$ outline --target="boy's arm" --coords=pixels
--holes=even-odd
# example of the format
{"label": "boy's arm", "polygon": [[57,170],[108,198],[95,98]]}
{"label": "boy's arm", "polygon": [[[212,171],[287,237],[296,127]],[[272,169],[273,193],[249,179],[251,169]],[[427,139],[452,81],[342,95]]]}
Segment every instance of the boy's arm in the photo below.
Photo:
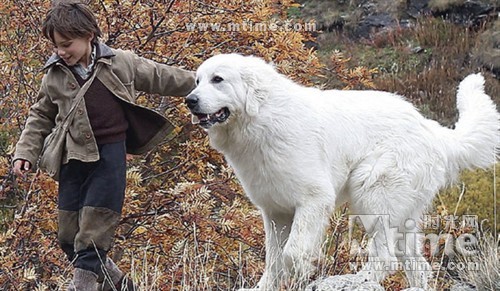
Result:
{"label": "boy's arm", "polygon": [[46,83],[42,80],[42,85],[38,95],[37,102],[30,108],[28,117],[24,129],[16,146],[13,162],[20,159],[28,161],[33,165],[35,165],[38,159],[43,146],[44,139],[51,131],[55,124],[55,117],[57,114],[58,110],[56,105],[52,103],[49,97],[45,92],[44,88]]}
{"label": "boy's arm", "polygon": [[195,88],[195,73],[191,71],[186,70],[158,63],[148,59],[134,55],[135,79],[134,81],[136,89],[149,93],[156,93],[165,96],[186,96]]}

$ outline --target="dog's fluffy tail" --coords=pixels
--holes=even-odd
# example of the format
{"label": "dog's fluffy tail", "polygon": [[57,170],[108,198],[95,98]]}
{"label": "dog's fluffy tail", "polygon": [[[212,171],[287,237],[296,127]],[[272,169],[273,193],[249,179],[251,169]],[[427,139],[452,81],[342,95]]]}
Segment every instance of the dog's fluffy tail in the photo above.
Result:
{"label": "dog's fluffy tail", "polygon": [[458,173],[461,169],[481,168],[485,168],[489,167],[496,162],[500,141],[500,116],[492,100],[484,91],[484,77],[480,74],[472,74],[468,76],[459,84],[457,96],[457,106],[459,113],[459,118],[452,135],[453,142],[451,142],[448,151],[452,169],[452,172]]}

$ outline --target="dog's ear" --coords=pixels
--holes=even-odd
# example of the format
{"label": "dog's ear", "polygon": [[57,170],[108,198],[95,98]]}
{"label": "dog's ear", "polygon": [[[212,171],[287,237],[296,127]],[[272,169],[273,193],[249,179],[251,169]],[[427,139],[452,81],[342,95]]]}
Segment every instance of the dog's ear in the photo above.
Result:
{"label": "dog's ear", "polygon": [[265,99],[265,96],[263,91],[256,88],[254,86],[247,83],[248,85],[247,94],[246,92],[245,109],[247,114],[252,117],[257,116],[261,102]]}
{"label": "dog's ear", "polygon": [[264,76],[270,77],[270,75],[265,73],[270,69],[266,67],[269,66],[262,61],[264,63],[257,66],[249,66],[245,68],[242,77],[247,86],[247,89],[245,101],[245,109],[246,113],[250,116],[255,116],[258,114],[260,106],[267,98],[268,94],[268,84],[267,86],[268,81]]}

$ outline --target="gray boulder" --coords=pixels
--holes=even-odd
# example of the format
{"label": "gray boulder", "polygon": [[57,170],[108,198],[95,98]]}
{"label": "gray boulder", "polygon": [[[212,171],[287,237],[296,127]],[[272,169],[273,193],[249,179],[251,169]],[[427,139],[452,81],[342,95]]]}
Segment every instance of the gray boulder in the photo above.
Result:
{"label": "gray boulder", "polygon": [[479,25],[490,13],[494,13],[495,7],[488,2],[490,1],[480,0],[468,0],[461,3],[456,3],[453,1],[431,1],[429,4],[433,3],[435,5],[430,5],[434,16],[439,16],[449,20],[455,23],[468,26],[472,26]]}
{"label": "gray boulder", "polygon": [[475,287],[467,283],[458,283],[454,285],[450,288],[450,291],[475,291],[476,289]]}
{"label": "gray boulder", "polygon": [[308,291],[336,291],[340,290],[347,291],[353,290],[362,291],[384,291],[385,289],[378,283],[369,281],[363,277],[358,275],[352,274],[348,274],[346,275],[339,275],[323,278],[316,280],[308,285],[305,290]]}
{"label": "gray boulder", "polygon": [[474,56],[479,62],[482,66],[491,71],[495,75],[497,79],[500,79],[500,21],[498,18],[491,28],[483,32],[480,37],[480,41],[474,51]]}

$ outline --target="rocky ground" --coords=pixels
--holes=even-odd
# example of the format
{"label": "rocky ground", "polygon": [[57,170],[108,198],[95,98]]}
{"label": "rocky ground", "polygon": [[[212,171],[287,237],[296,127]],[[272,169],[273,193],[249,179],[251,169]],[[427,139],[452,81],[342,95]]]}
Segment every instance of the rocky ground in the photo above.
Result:
{"label": "rocky ground", "polygon": [[[303,19],[312,19],[316,21],[318,30],[324,32],[319,36],[320,42],[316,45],[320,50],[322,46],[328,46],[328,32],[340,32],[353,40],[370,39],[379,34],[398,29],[411,28],[421,17],[430,17],[439,18],[455,24],[477,30],[489,23],[488,27],[481,33],[481,49],[474,52],[474,57],[486,68],[494,73],[497,79],[500,79],[500,22],[499,18],[500,8],[498,1],[492,0],[470,0],[466,1],[450,0],[377,0],[354,1],[340,0],[332,1],[318,0],[304,1],[300,14]],[[417,52],[422,48],[414,47]]]}

